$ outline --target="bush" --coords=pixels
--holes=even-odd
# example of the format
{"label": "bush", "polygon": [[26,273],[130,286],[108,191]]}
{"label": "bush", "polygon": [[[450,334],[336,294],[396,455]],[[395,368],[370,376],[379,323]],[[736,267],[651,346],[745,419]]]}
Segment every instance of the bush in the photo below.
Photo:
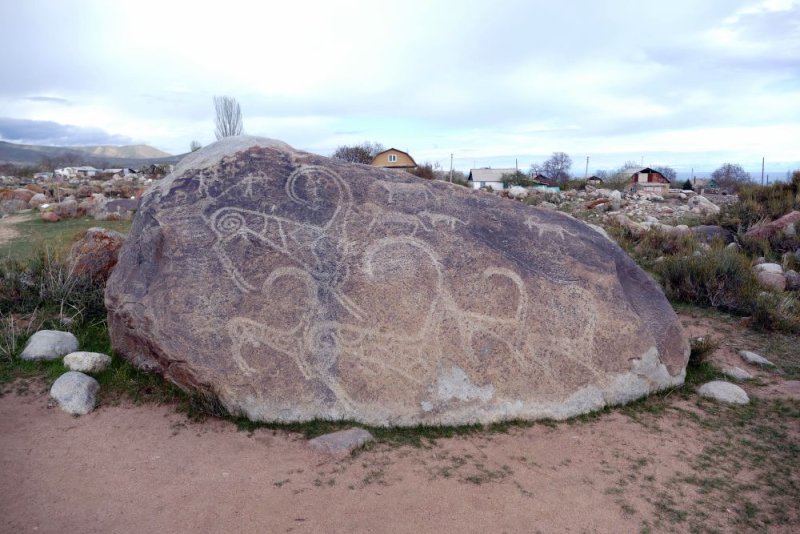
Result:
{"label": "bush", "polygon": [[661,282],[667,297],[673,300],[718,308],[742,315],[750,314],[753,310],[756,297],[760,289],[757,280],[750,267],[750,260],[744,255],[734,250],[718,246],[705,253],[694,254],[687,256],[670,256],[655,265],[654,272]]}
{"label": "bush", "polygon": [[738,193],[738,202],[724,207],[721,211],[719,221],[721,225],[736,230],[746,230],[759,223],[776,219],[795,209],[800,209],[800,171],[794,171],[791,183],[778,183],[767,186],[748,184],[740,185]]}
{"label": "bush", "polygon": [[80,321],[92,321],[105,318],[106,312],[104,305],[104,285],[93,280],[89,277],[75,274],[63,259],[56,257],[48,251],[39,251],[32,259],[26,262],[10,259],[0,261],[0,314],[7,315],[12,313],[23,314],[30,314],[38,310],[48,314],[54,314]]}
{"label": "bush", "polygon": [[707,362],[708,358],[721,346],[717,340],[710,336],[690,338],[690,346],[691,350],[688,363],[689,367],[697,367],[702,365]]}
{"label": "bush", "polygon": [[518,170],[512,173],[502,175],[501,179],[504,187],[508,188],[512,186],[530,187],[537,184],[527,174]]}

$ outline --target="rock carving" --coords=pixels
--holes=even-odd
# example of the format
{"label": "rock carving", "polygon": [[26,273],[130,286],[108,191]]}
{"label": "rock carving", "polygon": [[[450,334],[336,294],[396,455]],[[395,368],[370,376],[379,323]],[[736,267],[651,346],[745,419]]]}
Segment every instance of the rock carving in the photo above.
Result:
{"label": "rock carving", "polygon": [[346,418],[377,425],[488,422],[510,418],[567,417],[682,382],[688,349],[675,315],[655,284],[615,245],[575,219],[442,183],[424,182],[405,173],[337,163],[268,140],[237,138],[218,142],[187,157],[170,177],[147,192],[106,293],[114,349],[139,366],[159,371],[179,385],[215,395],[230,411],[261,420],[295,421],[316,418]]}

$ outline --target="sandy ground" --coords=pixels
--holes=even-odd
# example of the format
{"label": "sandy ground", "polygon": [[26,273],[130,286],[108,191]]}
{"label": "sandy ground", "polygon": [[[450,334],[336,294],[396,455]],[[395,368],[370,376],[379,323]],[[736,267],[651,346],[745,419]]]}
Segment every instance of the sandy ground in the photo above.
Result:
{"label": "sandy ground", "polygon": [[[244,433],[225,420],[190,421],[172,406],[140,405],[102,406],[88,416],[73,418],[49,404],[44,383],[23,394],[10,393],[0,397],[0,532],[506,532],[634,532],[690,529],[686,523],[663,523],[664,511],[689,507],[699,498],[692,486],[667,491],[671,482],[689,474],[688,460],[702,452],[707,438],[685,413],[699,410],[694,402],[671,397],[669,412],[645,423],[618,410],[584,421],[513,428],[507,433],[487,433],[439,440],[427,447],[377,445],[352,457],[333,458],[314,452],[300,435],[264,429]],[[690,334],[707,333],[706,318],[684,318]],[[719,350],[722,361],[732,357],[733,346]],[[754,475],[744,470],[735,476],[745,482]]]}
{"label": "sandy ground", "polygon": [[13,215],[6,217],[0,218],[0,246],[12,240],[17,238],[20,234],[14,226],[15,224],[29,220],[31,216],[30,214],[25,214],[21,215]]}
{"label": "sandy ground", "polygon": [[239,433],[232,424],[219,421],[192,423],[169,407],[143,406],[106,407],[78,420],[48,405],[41,394],[24,396],[11,395],[0,399],[0,484],[2,529],[7,532],[434,532],[438,531],[479,532],[617,532],[638,530],[642,519],[626,516],[616,502],[617,495],[607,492],[622,472],[641,458],[658,458],[644,469],[667,475],[680,470],[686,449],[696,450],[700,444],[684,437],[679,448],[662,430],[649,432],[625,416],[615,414],[593,423],[553,428],[540,425],[511,432],[442,440],[430,448],[380,446],[352,458],[334,459],[315,453],[296,435],[266,430]]}

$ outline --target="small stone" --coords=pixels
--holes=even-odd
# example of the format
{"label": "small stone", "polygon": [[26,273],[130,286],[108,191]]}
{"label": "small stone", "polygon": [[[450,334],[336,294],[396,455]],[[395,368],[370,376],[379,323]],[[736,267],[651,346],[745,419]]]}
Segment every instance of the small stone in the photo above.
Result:
{"label": "small stone", "polygon": [[349,429],[322,435],[309,441],[309,445],[318,452],[334,455],[346,454],[370,441],[374,439],[370,433],[362,428],[353,427]]}
{"label": "small stone", "polygon": [[100,353],[79,351],[80,352],[73,352],[64,357],[64,364],[68,369],[85,373],[99,373],[105,370],[111,364],[111,359],[108,355]]}
{"label": "small stone", "polygon": [[61,219],[56,213],[48,211],[41,214],[41,219],[46,222],[59,222]]}
{"label": "small stone", "polygon": [[77,339],[72,333],[52,330],[42,330],[35,333],[29,340],[20,356],[20,359],[34,361],[48,361],[60,358],[72,352],[77,351],[79,346]]}
{"label": "small stone", "polygon": [[723,374],[724,374],[730,378],[740,381],[753,379],[753,375],[746,371],[738,367],[727,367],[722,370]]}
{"label": "small stone", "polygon": [[94,378],[79,372],[71,371],[62,375],[55,381],[50,390],[50,396],[57,401],[61,409],[73,415],[85,415],[92,411],[96,404],[96,394],[99,390],[99,384]]}
{"label": "small stone", "polygon": [[787,283],[786,278],[783,274],[766,271],[756,271],[755,274],[756,278],[761,285],[779,292],[784,291]]}
{"label": "small stone", "polygon": [[791,291],[800,290],[800,273],[793,270],[789,270],[784,273],[784,275],[786,282],[786,289]]}
{"label": "small stone", "polygon": [[760,263],[754,266],[754,272],[762,272],[774,274],[783,274],[783,269],[781,265],[776,263]]}
{"label": "small stone", "polygon": [[731,383],[723,381],[714,381],[701,385],[698,392],[701,396],[714,399],[721,402],[733,404],[747,404],[750,402],[747,393],[740,387]]}
{"label": "small stone", "polygon": [[754,365],[769,366],[774,366],[774,364],[762,356],[756,353],[749,351],[741,350],[738,354],[746,363]]}

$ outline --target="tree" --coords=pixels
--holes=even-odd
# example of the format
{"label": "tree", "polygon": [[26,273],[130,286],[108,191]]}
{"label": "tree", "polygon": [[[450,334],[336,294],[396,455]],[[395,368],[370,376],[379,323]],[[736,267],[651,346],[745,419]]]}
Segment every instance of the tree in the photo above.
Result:
{"label": "tree", "polygon": [[379,143],[371,143],[366,141],[357,145],[341,145],[335,150],[332,156],[333,158],[352,163],[371,164],[375,156],[385,150],[383,145]]}
{"label": "tree", "polygon": [[190,144],[190,152],[194,152],[198,150],[203,147],[199,141],[193,140]]}
{"label": "tree", "polygon": [[554,152],[550,158],[543,163],[538,169],[536,165],[531,165],[531,170],[539,172],[545,176],[558,183],[562,183],[568,181],[570,177],[569,173],[572,163],[570,156],[563,152]]}
{"label": "tree", "polygon": [[693,186],[691,181],[692,180],[688,179],[683,183],[682,188],[682,190],[689,191],[693,190]]}
{"label": "tree", "polygon": [[739,186],[750,181],[750,175],[738,164],[725,163],[711,174],[711,179],[715,180],[720,187],[735,190],[737,190]]}
{"label": "tree", "polygon": [[513,173],[504,174],[501,176],[501,180],[505,188],[513,186],[530,187],[536,184],[535,183],[530,176],[518,170]]}
{"label": "tree", "polygon": [[675,170],[668,166],[656,166],[658,167],[653,167],[653,171],[654,170],[660,173],[667,178],[670,182],[674,182],[677,178],[677,174]]}
{"label": "tree", "polygon": [[213,96],[216,115],[216,124],[215,135],[218,140],[223,138],[241,135],[243,130],[241,109],[239,104],[234,98],[226,96]]}

